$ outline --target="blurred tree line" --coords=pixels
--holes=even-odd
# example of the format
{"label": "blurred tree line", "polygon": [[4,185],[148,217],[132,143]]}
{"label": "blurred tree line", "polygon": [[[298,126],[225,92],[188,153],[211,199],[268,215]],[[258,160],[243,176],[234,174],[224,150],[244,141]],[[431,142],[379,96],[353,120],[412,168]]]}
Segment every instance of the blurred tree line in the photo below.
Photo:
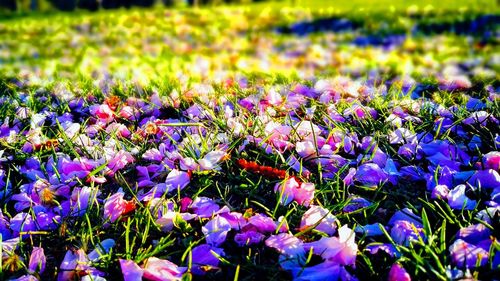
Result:
{"label": "blurred tree line", "polygon": [[63,11],[71,11],[78,8],[93,11],[100,9],[106,9],[129,8],[133,6],[144,7],[149,7],[154,5],[159,2],[166,6],[175,6],[173,5],[184,3],[190,6],[239,2],[258,2],[263,0],[0,0],[0,10],[21,11],[28,11],[47,10],[53,8]]}

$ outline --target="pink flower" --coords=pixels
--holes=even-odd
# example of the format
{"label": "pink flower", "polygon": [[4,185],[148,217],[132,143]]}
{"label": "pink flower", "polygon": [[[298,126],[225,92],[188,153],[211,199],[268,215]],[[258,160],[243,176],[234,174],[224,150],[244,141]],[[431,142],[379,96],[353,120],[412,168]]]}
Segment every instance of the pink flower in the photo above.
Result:
{"label": "pink flower", "polygon": [[117,171],[125,167],[126,165],[135,161],[134,157],[128,152],[121,150],[114,155],[109,160],[107,167],[111,170],[108,173],[109,176],[113,176]]}
{"label": "pink flower", "polygon": [[310,202],[314,199],[315,187],[316,186],[312,183],[305,183],[303,182],[298,189],[295,190],[294,199],[298,204],[305,206],[309,206]]}
{"label": "pink flower", "polygon": [[146,260],[144,267],[143,277],[148,280],[155,281],[166,281],[181,280],[182,275],[186,270],[186,268],[180,267],[170,261],[166,260],[159,259],[155,257],[151,257]]}
{"label": "pink flower", "polygon": [[108,123],[114,120],[114,113],[111,109],[107,104],[103,104],[101,105],[94,105],[90,107],[90,113],[94,116],[96,116],[101,121],[105,123]]}
{"label": "pink flower", "polygon": [[114,194],[105,201],[104,206],[104,215],[105,219],[110,219],[111,223],[115,222],[120,216],[127,213],[131,211],[136,207],[133,201],[128,201],[123,199],[124,193],[120,190]]}
{"label": "pink flower", "polygon": [[305,249],[308,250],[312,248],[314,253],[322,256],[326,260],[334,262],[338,264],[345,265],[355,265],[355,263],[358,247],[355,241],[355,233],[345,225],[339,229],[339,237],[323,237],[318,241],[305,244]]}
{"label": "pink flower", "polygon": [[493,151],[484,155],[483,158],[484,168],[486,169],[490,169],[498,171],[500,171],[500,152],[498,151]]}
{"label": "pink flower", "polygon": [[303,216],[301,220],[300,228],[304,229],[315,225],[315,229],[323,232],[331,236],[331,235],[335,234],[337,226],[336,223],[337,219],[326,209],[322,207],[313,205],[309,209]]}
{"label": "pink flower", "polygon": [[130,260],[126,260],[120,259],[119,261],[124,280],[125,281],[142,281],[144,270],[137,265],[134,261]]}
{"label": "pink flower", "polygon": [[224,208],[224,207],[218,212],[220,216],[224,217],[229,223],[230,224],[232,229],[239,230],[243,228],[247,223],[247,221],[240,212],[221,212]]}
{"label": "pink flower", "polygon": [[93,165],[87,165],[91,163],[85,163],[77,159],[73,160],[68,159],[70,158],[60,157],[58,163],[58,172],[62,175],[64,179],[71,179],[75,177],[82,179],[86,177],[90,172],[94,168]]}
{"label": "pink flower", "polygon": [[190,205],[192,204],[193,200],[191,198],[187,197],[183,197],[179,202],[180,210],[182,212],[187,212]]}
{"label": "pink flower", "polygon": [[401,265],[397,263],[394,263],[391,268],[389,273],[388,280],[389,281],[411,281],[411,277]]}
{"label": "pink flower", "polygon": [[130,106],[123,106],[120,111],[119,114],[119,116],[126,119],[131,120],[137,119],[140,115],[140,113],[137,109]]}
{"label": "pink flower", "polygon": [[275,89],[271,89],[268,93],[266,97],[265,96],[265,101],[266,101],[271,105],[277,106],[281,104],[282,102],[282,97],[279,92]]}
{"label": "pink flower", "polygon": [[128,137],[132,134],[131,133],[125,125],[118,123],[112,123],[108,125],[106,129],[106,133],[111,134],[115,134],[118,136],[127,138]]}
{"label": "pink flower", "polygon": [[314,199],[315,186],[311,183],[298,183],[295,177],[290,178],[281,183],[277,183],[274,188],[274,192],[279,192],[280,196],[280,200],[281,204],[285,205],[289,204],[293,199],[299,204],[306,206],[309,206],[310,202]]}
{"label": "pink flower", "polygon": [[274,190],[275,192],[279,192],[280,196],[280,200],[281,204],[286,205],[290,203],[294,198],[294,194],[296,189],[299,187],[299,183],[293,177],[286,180],[282,183],[277,183],[275,186]]}

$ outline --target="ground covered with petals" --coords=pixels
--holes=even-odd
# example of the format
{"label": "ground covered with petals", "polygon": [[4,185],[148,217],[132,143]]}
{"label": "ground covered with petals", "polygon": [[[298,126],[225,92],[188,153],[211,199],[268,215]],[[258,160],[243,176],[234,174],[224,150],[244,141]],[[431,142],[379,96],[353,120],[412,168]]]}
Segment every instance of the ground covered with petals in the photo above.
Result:
{"label": "ground covered with petals", "polygon": [[0,21],[0,220],[1,279],[14,280],[343,280],[451,280],[468,278],[490,280],[500,273],[500,152],[499,13],[472,8],[453,11],[427,6],[384,12],[300,9],[251,9],[137,10],[72,16],[55,14],[45,18],[17,18]]}

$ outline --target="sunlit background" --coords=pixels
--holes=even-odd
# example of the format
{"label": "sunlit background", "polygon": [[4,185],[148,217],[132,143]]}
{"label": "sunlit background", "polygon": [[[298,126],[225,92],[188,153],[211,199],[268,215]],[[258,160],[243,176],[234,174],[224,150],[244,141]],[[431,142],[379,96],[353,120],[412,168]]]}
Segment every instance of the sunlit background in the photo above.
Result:
{"label": "sunlit background", "polygon": [[[305,79],[325,75],[340,74],[358,77],[370,75],[380,77],[406,76],[416,78],[461,74],[457,63],[466,63],[474,75],[493,77],[497,75],[491,70],[498,68],[499,55],[498,44],[498,7],[495,1],[392,1],[388,0],[374,1],[260,1],[256,3],[232,1],[139,1],[69,1],[2,1],[4,20],[0,21],[0,67],[3,76],[21,76],[26,81],[43,84],[65,81],[79,81],[83,83],[134,82],[145,85],[151,81],[163,81],[167,79],[194,80],[213,79],[217,81],[240,74],[281,74]],[[58,10],[75,10],[69,13],[59,13]],[[485,64],[492,64],[492,68],[484,69]]]}

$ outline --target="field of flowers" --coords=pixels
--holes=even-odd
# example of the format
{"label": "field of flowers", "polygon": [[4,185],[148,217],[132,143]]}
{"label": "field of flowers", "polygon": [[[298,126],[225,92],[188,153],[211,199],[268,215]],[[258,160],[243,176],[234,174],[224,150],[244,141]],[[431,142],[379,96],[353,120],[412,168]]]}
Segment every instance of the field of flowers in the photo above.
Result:
{"label": "field of flowers", "polygon": [[403,9],[391,7],[382,10],[285,7],[280,5],[187,9],[159,9],[23,16],[0,19],[0,280],[395,280],[498,280],[500,268],[500,11],[479,5],[459,9],[413,6]]}

